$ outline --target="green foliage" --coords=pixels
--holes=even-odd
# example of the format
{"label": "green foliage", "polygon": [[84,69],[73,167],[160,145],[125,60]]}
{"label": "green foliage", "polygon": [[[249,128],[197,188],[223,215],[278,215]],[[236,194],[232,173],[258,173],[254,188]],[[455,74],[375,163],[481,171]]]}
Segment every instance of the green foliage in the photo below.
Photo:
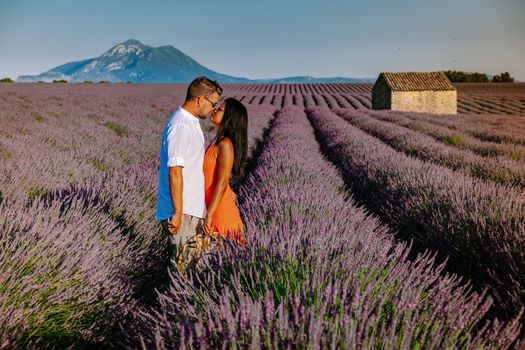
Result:
{"label": "green foliage", "polygon": [[43,122],[45,119],[45,117],[39,114],[34,114],[33,117],[36,121],[41,122]]}
{"label": "green foliage", "polygon": [[94,165],[96,169],[102,172],[106,172],[108,169],[108,167],[104,160],[100,158],[93,158],[92,160],[92,164]]}
{"label": "green foliage", "polygon": [[514,78],[510,76],[511,75],[507,72],[505,72],[498,75],[493,76],[492,81],[493,82],[498,83],[496,82],[503,83],[510,83],[514,82]]}
{"label": "green foliage", "polygon": [[[12,159],[12,155],[5,147],[0,144],[0,160],[8,160]],[[0,197],[0,204],[1,202],[1,195]]]}
{"label": "green foliage", "polygon": [[83,81],[83,83],[88,84],[88,83],[92,83],[94,82],[90,80],[87,80]]}
{"label": "green foliage", "polygon": [[262,298],[266,294],[267,290],[271,291],[276,303],[279,303],[288,296],[297,294],[300,290],[301,283],[308,275],[312,275],[314,272],[310,266],[294,259],[284,263],[278,259],[271,259],[264,264],[261,264],[258,278],[254,280],[252,276],[241,274],[243,291],[255,298]]}
{"label": "green foliage", "polygon": [[22,127],[18,127],[15,129],[18,134],[23,135],[27,135],[29,132],[27,128]]}
{"label": "green foliage", "polygon": [[486,73],[480,73],[476,72],[472,73],[468,73],[460,71],[444,71],[445,74],[451,82],[465,82],[469,83],[478,82],[489,82],[489,79]]}
{"label": "green foliage", "polygon": [[119,124],[114,122],[112,122],[108,121],[110,122],[106,122],[105,126],[112,130],[119,136],[128,136],[128,132],[125,126]]}
{"label": "green foliage", "polygon": [[12,83],[14,82],[11,78],[7,77],[6,78],[0,79],[0,83]]}
{"label": "green foliage", "polygon": [[518,161],[522,159],[523,159],[524,155],[523,153],[519,152],[513,152],[510,157],[513,160]]}
{"label": "green foliage", "polygon": [[40,199],[46,196],[47,194],[47,190],[41,187],[35,186],[31,186],[28,191],[27,195],[29,200],[31,201],[35,199],[40,198]]}
{"label": "green foliage", "polygon": [[59,79],[61,80],[53,80],[53,83],[68,83],[68,81],[63,79]]}
{"label": "green foliage", "polygon": [[488,77],[486,73],[479,73],[477,72],[471,73],[460,71],[444,71],[445,74],[451,82],[468,83],[474,83],[497,82],[514,82],[514,78],[510,76],[509,72],[504,72],[498,75],[493,76],[491,81]]}
{"label": "green foliage", "polygon": [[[8,304],[15,306],[27,315],[28,328],[21,336],[20,344],[28,344],[36,340],[50,349],[59,349],[71,347],[71,345],[77,343],[82,331],[90,328],[96,321],[95,315],[102,313],[104,306],[103,302],[88,303],[84,304],[78,302],[83,294],[74,294],[58,303],[52,302],[53,296],[60,295],[62,291],[74,288],[80,289],[82,282],[81,274],[79,270],[67,277],[61,276],[56,269],[51,269],[46,273],[35,278],[35,288],[23,293],[19,291],[20,285],[12,285],[7,289],[0,288],[0,293],[9,293]],[[28,262],[21,271],[21,276],[34,274],[34,266],[41,263],[41,258],[35,253],[35,258]],[[55,266],[59,263],[59,259],[54,259],[49,262],[50,266]],[[44,289],[37,286],[46,284]],[[33,249],[44,249],[44,247],[35,247]]]}
{"label": "green foliage", "polygon": [[106,80],[102,80],[97,83],[102,84],[110,83],[110,82]]}
{"label": "green foliage", "polygon": [[463,137],[459,135],[454,135],[449,137],[448,137],[444,140],[445,144],[452,146],[459,146],[463,141]]}

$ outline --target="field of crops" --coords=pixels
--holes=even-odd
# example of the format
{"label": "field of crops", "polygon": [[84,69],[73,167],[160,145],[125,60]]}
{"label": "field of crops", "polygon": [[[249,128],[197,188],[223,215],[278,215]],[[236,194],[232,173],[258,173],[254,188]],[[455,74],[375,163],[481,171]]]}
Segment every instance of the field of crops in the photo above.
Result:
{"label": "field of crops", "polygon": [[[224,95],[238,98],[248,107],[250,154],[246,177],[234,179],[241,212],[247,228],[245,249],[226,243],[190,281],[168,274],[164,235],[154,219],[160,135],[168,114],[184,100],[186,85],[78,84],[0,84],[0,348],[114,348],[147,349],[196,348],[244,348],[467,349],[514,349],[525,345],[525,84],[470,84],[458,86],[458,116],[370,110],[372,84],[226,85]],[[211,125],[202,123],[207,142],[214,136]]]}

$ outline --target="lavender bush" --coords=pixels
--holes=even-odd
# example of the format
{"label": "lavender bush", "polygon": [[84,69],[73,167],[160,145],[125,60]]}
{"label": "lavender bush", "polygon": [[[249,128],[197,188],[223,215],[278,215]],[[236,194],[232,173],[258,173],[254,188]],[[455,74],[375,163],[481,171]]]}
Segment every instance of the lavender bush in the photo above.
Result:
{"label": "lavender bush", "polygon": [[[129,325],[129,316],[141,303],[146,303],[165,276],[165,242],[158,224],[153,219],[156,202],[159,136],[173,103],[173,88],[155,87],[136,96],[136,88],[122,86],[98,87],[100,94],[86,87],[73,86],[64,94],[60,89],[42,90],[35,84],[28,92],[16,91],[7,95],[0,113],[6,136],[2,141],[2,163],[0,182],[0,261],[3,267],[0,282],[0,319],[6,320],[0,328],[0,348],[60,348],[90,344],[112,344],[119,333],[118,329]],[[250,143],[254,143],[273,116],[274,108],[258,106],[250,109]],[[41,110],[40,118],[34,118],[32,110]],[[182,91],[174,99],[182,100]],[[28,132],[16,132],[20,128]]]}
{"label": "lavender bush", "polygon": [[522,191],[509,191],[508,187],[489,183],[468,177],[452,170],[399,153],[377,139],[350,125],[328,110],[314,109],[309,111],[310,120],[319,131],[320,140],[334,162],[340,166],[358,198],[383,219],[410,239],[415,239],[420,246],[436,249],[449,259],[452,268],[473,280],[478,287],[490,287],[490,293],[497,299],[497,305],[511,315],[525,302],[525,254],[525,228],[524,217],[525,203]]}
{"label": "lavender bush", "polygon": [[130,281],[124,272],[129,270],[129,262],[133,260],[134,252],[127,249],[125,240],[117,234],[117,226],[110,216],[101,211],[95,197],[87,190],[82,200],[69,199],[64,201],[34,202],[31,206],[3,205],[0,209],[0,240],[1,244],[0,261],[1,268],[0,281],[0,316],[3,324],[0,333],[1,345],[12,347],[61,347],[80,338],[101,342],[107,334],[104,329],[109,327],[122,317],[121,310],[132,303]]}
{"label": "lavender bush", "polygon": [[525,136],[523,136],[523,131],[525,127],[524,123],[516,123],[512,121],[521,119],[524,117],[514,116],[505,117],[496,115],[486,115],[482,116],[466,115],[442,116],[437,117],[432,115],[416,113],[418,114],[408,114],[405,116],[415,119],[423,120],[438,125],[445,126],[453,130],[460,131],[484,141],[489,141],[502,143],[503,142],[512,144],[525,145]]}
{"label": "lavender bush", "polygon": [[142,313],[135,341],[127,346],[147,348],[313,348],[344,347],[398,349],[413,348],[509,348],[520,326],[515,322],[508,324],[481,321],[491,304],[485,295],[475,293],[453,276],[439,276],[443,266],[433,269],[433,260],[427,253],[411,261],[407,260],[408,248],[403,244],[396,244],[386,228],[347,198],[342,180],[337,171],[323,159],[311,128],[302,110],[289,108],[282,111],[274,123],[256,169],[250,174],[241,191],[243,215],[246,221],[248,246],[244,249],[226,243],[209,263],[208,270],[192,276],[191,283],[173,274],[169,290],[159,294],[159,307]]}
{"label": "lavender bush", "polygon": [[373,84],[365,83],[341,83],[319,84],[297,83],[290,84],[232,84],[224,85],[228,94],[242,93],[263,94],[341,94],[349,93],[366,94],[370,94],[372,89]]}
{"label": "lavender bush", "polygon": [[[468,175],[509,185],[515,185],[521,188],[525,187],[525,169],[523,165],[507,159],[485,158],[467,150],[461,150],[437,141],[431,137],[405,127],[377,119],[369,115],[378,116],[391,114],[388,112],[370,112],[352,111],[344,110],[336,110],[337,114],[355,126],[386,143],[393,148],[406,154],[460,171]],[[510,187],[508,191],[514,191]]]}
{"label": "lavender bush", "polygon": [[157,133],[174,102],[169,89],[159,96],[153,91],[143,90],[141,95],[137,96],[138,89],[125,86],[96,86],[97,94],[92,91],[93,87],[79,86],[64,87],[54,85],[45,89],[37,84],[25,86],[25,90],[19,91],[21,87],[14,83],[10,94],[3,94],[0,111],[0,123],[3,136],[0,141],[0,166],[3,175],[0,179],[0,191],[5,201],[25,201],[42,197],[54,190],[85,183],[91,179],[126,167],[132,162],[148,159],[158,151]]}
{"label": "lavender bush", "polygon": [[487,94],[479,96],[474,95],[461,98],[458,104],[458,109],[462,109],[462,113],[468,112],[470,114],[504,114],[517,115],[525,113],[525,104],[523,100],[502,98],[497,94],[493,94],[485,95]]}
{"label": "lavender bush", "polygon": [[[226,242],[223,250],[209,261],[210,270],[194,276],[194,288],[174,276],[165,290],[165,241],[153,217],[155,208],[159,136],[170,111],[184,99],[185,85],[77,84],[9,84],[0,87],[0,300],[0,348],[120,347],[126,336],[139,340],[128,347],[160,347],[176,344],[249,347],[346,346],[397,348],[417,347],[508,348],[521,326],[515,322],[505,323],[486,321],[491,299],[483,293],[474,293],[456,277],[444,274],[428,253],[409,261],[407,247],[394,243],[389,230],[349,200],[339,174],[322,157],[302,109],[306,105],[367,109],[371,84],[302,84],[225,86],[225,96],[244,97],[249,109],[249,134],[254,169],[246,180],[241,179],[240,206],[248,228],[249,247],[242,251]],[[494,245],[495,255],[507,247],[512,254],[514,247],[505,240],[504,246]],[[207,140],[213,139],[212,126],[204,124]],[[299,109],[286,108],[273,122],[276,109],[296,105]],[[521,127],[519,117],[506,118],[516,128]],[[512,236],[514,226],[506,226],[505,237]],[[519,220],[510,216],[509,225],[521,225]],[[490,117],[481,116],[488,126]],[[263,132],[271,124],[273,132]]]}
{"label": "lavender bush", "polygon": [[468,150],[485,157],[495,157],[502,156],[508,159],[519,161],[525,159],[525,146],[521,145],[494,142],[490,141],[483,141],[479,139],[462,132],[421,120],[415,114],[413,118],[408,118],[404,112],[392,112],[388,113],[382,112],[378,113],[369,113],[369,115],[377,119],[393,123],[397,125],[403,126],[428,135],[444,143],[461,149]]}

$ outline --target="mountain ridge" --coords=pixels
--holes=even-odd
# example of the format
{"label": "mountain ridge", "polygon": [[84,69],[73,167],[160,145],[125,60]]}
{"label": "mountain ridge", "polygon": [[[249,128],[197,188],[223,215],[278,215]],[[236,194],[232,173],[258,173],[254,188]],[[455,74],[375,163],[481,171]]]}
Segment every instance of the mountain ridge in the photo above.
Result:
{"label": "mountain ridge", "polygon": [[22,75],[17,78],[16,82],[29,82],[63,80],[74,83],[88,81],[128,82],[139,83],[188,83],[198,76],[204,75],[221,83],[318,83],[341,82],[371,82],[375,79],[365,78],[360,79],[340,77],[320,78],[305,76],[265,79],[251,79],[223,74],[212,70],[202,65],[192,58],[171,45],[152,47],[134,39],[129,39],[115,45],[98,57],[69,62],[56,66],[47,71],[37,75]]}

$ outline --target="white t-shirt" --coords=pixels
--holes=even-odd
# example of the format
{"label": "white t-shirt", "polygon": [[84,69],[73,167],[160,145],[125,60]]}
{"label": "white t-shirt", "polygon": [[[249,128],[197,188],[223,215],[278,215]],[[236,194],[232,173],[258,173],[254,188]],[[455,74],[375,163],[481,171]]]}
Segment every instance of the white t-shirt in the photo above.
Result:
{"label": "white t-shirt", "polygon": [[169,167],[182,166],[183,186],[182,202],[183,208],[183,214],[188,214],[201,218],[205,218],[206,210],[204,192],[204,185],[203,162],[205,150],[204,136],[198,119],[180,106],[170,117],[164,128],[160,148],[160,159],[157,204],[156,219],[160,221],[170,218],[175,213],[169,187]]}

